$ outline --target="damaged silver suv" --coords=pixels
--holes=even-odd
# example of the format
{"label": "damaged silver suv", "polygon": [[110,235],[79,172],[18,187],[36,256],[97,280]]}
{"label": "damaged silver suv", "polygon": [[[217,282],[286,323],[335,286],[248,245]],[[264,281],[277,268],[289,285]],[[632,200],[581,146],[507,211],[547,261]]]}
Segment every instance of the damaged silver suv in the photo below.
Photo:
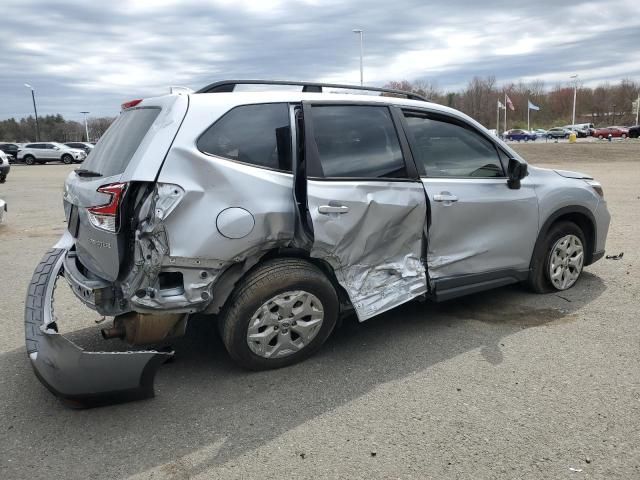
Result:
{"label": "damaged silver suv", "polygon": [[[60,334],[52,306],[55,283],[64,278],[81,302],[102,315],[114,317],[113,325],[101,331],[105,339],[122,338],[132,345],[162,345],[170,338],[183,334],[190,314],[209,314],[218,322],[223,342],[232,358],[244,367],[255,370],[282,367],[304,359],[322,346],[342,314],[353,312],[361,322],[420,296],[439,301],[517,282],[526,282],[537,292],[564,290],[575,285],[584,267],[603,257],[610,218],[601,186],[586,174],[531,167],[515,152],[466,115],[405,92],[359,87],[289,82],[230,81],[214,83],[197,92],[182,90],[165,96],[129,102],[79,170],[72,171],[64,185],[64,207],[69,229],[36,269],[28,292],[25,315],[27,349],[38,377],[55,395],[87,404],[152,396],[155,369],[173,353],[161,349],[125,352],[86,352]],[[250,84],[262,84],[272,91],[238,91]],[[298,91],[271,88],[275,84],[301,87]],[[349,88],[350,94],[335,93],[336,88]]]}

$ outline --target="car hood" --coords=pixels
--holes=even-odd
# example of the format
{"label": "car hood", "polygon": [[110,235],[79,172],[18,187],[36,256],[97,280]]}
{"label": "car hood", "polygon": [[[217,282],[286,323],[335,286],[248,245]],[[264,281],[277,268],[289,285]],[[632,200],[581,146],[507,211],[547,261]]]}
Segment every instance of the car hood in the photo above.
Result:
{"label": "car hood", "polygon": [[553,170],[558,174],[566,178],[579,179],[593,180],[593,176],[586,174],[578,172],[569,171],[563,170]]}

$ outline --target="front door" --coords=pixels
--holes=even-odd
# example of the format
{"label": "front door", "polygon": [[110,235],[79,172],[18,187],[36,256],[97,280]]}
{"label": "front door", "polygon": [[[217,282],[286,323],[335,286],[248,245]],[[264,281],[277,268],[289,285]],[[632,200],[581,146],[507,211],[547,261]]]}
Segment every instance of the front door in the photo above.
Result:
{"label": "front door", "polygon": [[538,203],[533,185],[525,178],[518,189],[509,189],[505,173],[508,156],[500,147],[473,126],[459,119],[432,112],[404,111],[405,125],[417,166],[421,171],[422,181],[431,206],[427,253],[428,274],[431,280],[465,278],[470,284],[511,278],[515,281],[528,270],[538,230]]}
{"label": "front door", "polygon": [[392,308],[426,292],[426,275],[422,261],[423,243],[423,229],[426,219],[426,200],[423,187],[413,163],[405,161],[408,150],[406,141],[401,141],[390,108],[381,105],[303,103],[306,175],[306,210],[300,218],[308,218],[311,241],[311,256],[323,259],[333,267],[339,283],[344,287],[361,321]]}

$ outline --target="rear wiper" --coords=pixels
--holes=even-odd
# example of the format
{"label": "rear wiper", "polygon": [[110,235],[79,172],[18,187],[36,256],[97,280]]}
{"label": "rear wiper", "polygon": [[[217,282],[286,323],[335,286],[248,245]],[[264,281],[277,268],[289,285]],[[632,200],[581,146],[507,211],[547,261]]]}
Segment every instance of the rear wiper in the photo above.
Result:
{"label": "rear wiper", "polygon": [[100,177],[104,176],[101,173],[93,171],[86,169],[76,169],[75,172],[78,176],[85,177]]}

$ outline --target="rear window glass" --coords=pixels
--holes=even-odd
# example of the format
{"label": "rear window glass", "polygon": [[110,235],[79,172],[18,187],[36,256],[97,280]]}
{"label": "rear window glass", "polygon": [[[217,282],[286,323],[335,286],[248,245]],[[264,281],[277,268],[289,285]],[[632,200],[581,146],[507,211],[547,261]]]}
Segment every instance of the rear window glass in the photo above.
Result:
{"label": "rear window glass", "polygon": [[262,167],[266,167],[291,172],[291,136],[288,104],[280,103],[273,104],[260,104],[239,106],[231,110],[207,129],[198,140],[197,146],[202,152]]}
{"label": "rear window glass", "polygon": [[125,111],[118,117],[101,138],[83,164],[83,168],[100,173],[106,177],[123,173],[144,137],[160,112],[160,108],[139,108]]}

